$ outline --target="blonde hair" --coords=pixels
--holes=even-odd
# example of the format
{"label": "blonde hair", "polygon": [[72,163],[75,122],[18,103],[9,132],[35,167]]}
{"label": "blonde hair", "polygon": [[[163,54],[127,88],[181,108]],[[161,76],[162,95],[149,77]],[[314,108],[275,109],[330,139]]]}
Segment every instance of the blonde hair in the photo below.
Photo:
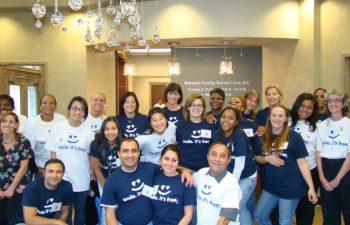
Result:
{"label": "blonde hair", "polygon": [[246,99],[245,101],[244,97],[240,96],[233,96],[230,100],[234,99],[232,98],[237,98],[241,101],[242,105],[242,109],[239,110],[244,112],[247,106],[246,103]]}
{"label": "blonde hair", "polygon": [[281,148],[283,144],[287,141],[289,137],[290,129],[288,125],[288,118],[284,123],[282,132],[278,135],[276,140],[273,140],[272,125],[270,119],[271,113],[273,109],[278,107],[283,109],[287,119],[288,117],[288,109],[284,106],[282,104],[278,104],[273,106],[270,110],[268,119],[266,125],[266,129],[265,133],[263,137],[263,152],[267,153],[271,153],[273,149],[276,153],[281,153]]}
{"label": "blonde hair", "polygon": [[259,104],[260,100],[260,96],[259,92],[254,89],[251,89],[246,92],[245,93],[243,96],[244,99],[246,100],[252,97],[256,97],[257,99],[257,104]]}
{"label": "blonde hair", "polygon": [[281,96],[281,100],[283,97],[283,93],[281,88],[276,84],[272,84],[268,86],[267,86],[265,90],[265,95],[267,95],[268,90],[273,88],[276,89],[276,90],[279,94]]}
{"label": "blonde hair", "polygon": [[[103,92],[98,90],[96,91],[95,91],[91,94],[90,99],[90,105],[91,103],[92,98],[96,95],[98,95],[102,96],[106,104],[106,94]],[[101,115],[106,115],[105,110],[104,108],[101,112]],[[92,107],[90,107],[90,110],[92,110]]]}
{"label": "blonde hair", "polygon": [[184,119],[188,121],[190,121],[190,113],[188,108],[191,107],[191,106],[196,99],[200,99],[202,101],[203,107],[203,111],[201,117],[202,121],[203,120],[205,119],[206,107],[206,102],[204,97],[199,93],[192,93],[191,95],[186,98],[184,109]]}

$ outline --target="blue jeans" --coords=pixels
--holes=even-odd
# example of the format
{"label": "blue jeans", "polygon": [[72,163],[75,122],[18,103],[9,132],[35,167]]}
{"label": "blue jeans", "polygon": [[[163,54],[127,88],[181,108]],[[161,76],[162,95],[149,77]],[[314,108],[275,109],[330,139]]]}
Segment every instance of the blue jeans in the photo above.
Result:
{"label": "blue jeans", "polygon": [[293,216],[296,208],[300,199],[301,198],[293,199],[286,199],[280,198],[272,194],[265,191],[263,191],[260,197],[257,205],[255,211],[255,218],[258,225],[271,225],[271,221],[270,221],[269,217],[272,211],[277,204],[279,205],[279,224],[282,225],[293,225]]}
{"label": "blue jeans", "polygon": [[239,213],[240,219],[239,217],[240,224],[245,225],[254,225],[254,222],[250,212],[247,207],[247,203],[255,189],[256,185],[257,179],[256,177],[247,177],[249,178],[240,179],[238,183],[242,192],[242,198],[240,202],[239,209]]}
{"label": "blue jeans", "polygon": [[[152,221],[147,224],[148,225],[153,225],[153,222]],[[124,225],[122,224],[121,224],[118,220],[118,225]]]}
{"label": "blue jeans", "polygon": [[[88,191],[85,191],[81,192],[74,192],[73,206],[74,210],[74,225],[84,225],[85,223],[86,212],[85,207]],[[72,224],[72,207],[70,210],[70,213],[68,217],[67,223],[70,225]]]}

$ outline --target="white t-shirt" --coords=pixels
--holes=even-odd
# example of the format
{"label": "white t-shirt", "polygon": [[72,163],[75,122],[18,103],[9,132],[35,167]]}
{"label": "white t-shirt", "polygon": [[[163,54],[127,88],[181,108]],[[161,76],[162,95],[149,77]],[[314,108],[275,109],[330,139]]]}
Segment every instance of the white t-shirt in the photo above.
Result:
{"label": "white t-shirt", "polygon": [[165,130],[163,134],[159,135],[154,132],[148,135],[141,135],[135,138],[138,142],[140,147],[141,153],[140,161],[149,162],[156,163],[154,164],[159,164],[160,156],[161,152],[166,145],[172,144],[176,142],[176,126],[173,124],[169,124],[169,125]]}
{"label": "white t-shirt", "polygon": [[334,121],[330,118],[327,119],[321,122],[318,128],[318,134],[317,149],[320,153],[320,157],[331,159],[337,159],[346,158],[350,150],[349,145],[350,147],[350,118],[344,117],[338,121]]}
{"label": "white t-shirt", "polygon": [[[198,220],[197,225],[206,225],[217,224],[220,217],[220,212],[222,208],[237,209],[237,214],[239,209],[239,205],[242,195],[239,185],[231,173],[227,172],[223,178],[218,182],[217,179],[209,174],[209,167],[200,170],[193,175],[197,189],[197,216]],[[239,224],[239,216],[236,217],[236,222],[230,221],[229,225],[235,225]]]}
{"label": "white t-shirt", "polygon": [[89,113],[85,121],[84,122],[90,129],[91,127],[91,130],[95,133],[99,132],[102,124],[104,120],[107,117],[104,115],[102,115],[98,117],[93,117],[90,112]]}
{"label": "white t-shirt", "polygon": [[295,131],[301,135],[303,139],[309,155],[306,159],[307,159],[310,169],[314,169],[316,166],[316,154],[317,136],[318,138],[317,131],[317,127],[315,131],[312,131],[312,127],[311,126],[307,124],[305,120],[299,120],[294,128],[294,132]]}
{"label": "white t-shirt", "polygon": [[23,134],[26,130],[28,125],[28,118],[26,116],[19,114],[16,113],[18,117],[19,121],[19,125],[18,132]]}
{"label": "white t-shirt", "polygon": [[66,119],[63,115],[56,113],[54,113],[54,117],[52,121],[48,122],[43,121],[39,115],[29,121],[29,124],[24,134],[29,140],[33,149],[35,156],[35,161],[37,166],[41,168],[43,168],[46,162],[51,156],[50,157],[51,152],[46,150],[45,147],[46,142],[53,126],[59,122],[63,121]]}
{"label": "white t-shirt", "polygon": [[94,134],[89,127],[88,127],[83,123],[78,127],[74,127],[70,126],[67,120],[65,120],[55,125],[52,129],[46,144],[45,148],[51,151],[55,152],[58,159],[62,160],[65,165],[65,173],[63,179],[64,179],[72,183],[73,189],[74,192],[78,192],[85,191],[89,189],[90,179],[90,166],[88,156],[90,148],[90,144],[94,138]]}

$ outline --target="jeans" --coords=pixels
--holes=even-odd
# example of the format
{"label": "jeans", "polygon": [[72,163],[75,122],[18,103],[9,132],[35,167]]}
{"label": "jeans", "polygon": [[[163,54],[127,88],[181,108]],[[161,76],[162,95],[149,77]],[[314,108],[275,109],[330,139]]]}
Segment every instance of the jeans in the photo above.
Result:
{"label": "jeans", "polygon": [[268,192],[264,191],[263,191],[261,195],[255,210],[255,215],[256,221],[258,225],[271,225],[271,220],[270,222],[269,216],[272,211],[277,204],[279,205],[279,224],[282,225],[293,225],[293,216],[296,208],[300,199],[301,198],[293,199],[286,199],[280,198]]}
{"label": "jeans", "polygon": [[[86,214],[85,209],[85,205],[88,193],[88,191],[83,191],[81,192],[74,192],[73,206],[74,210],[74,225],[84,225],[85,223],[85,218]],[[67,222],[70,225],[72,225],[72,209],[70,209],[70,211]]]}
{"label": "jeans", "polygon": [[[153,225],[153,222],[151,221],[147,224],[145,225]],[[122,224],[121,224],[118,220],[118,225],[124,225]]]}
{"label": "jeans", "polygon": [[249,225],[254,225],[253,219],[247,207],[247,203],[255,189],[256,185],[257,179],[256,177],[247,177],[249,178],[240,179],[239,181],[239,185],[242,192],[242,198],[240,202],[239,209],[239,213],[240,219],[239,217],[240,224]]}

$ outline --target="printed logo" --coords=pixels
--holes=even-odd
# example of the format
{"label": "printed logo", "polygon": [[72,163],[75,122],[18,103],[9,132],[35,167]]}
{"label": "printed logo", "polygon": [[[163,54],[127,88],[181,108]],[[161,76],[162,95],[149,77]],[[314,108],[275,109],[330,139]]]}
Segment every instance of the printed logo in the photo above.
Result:
{"label": "printed logo", "polygon": [[173,123],[177,123],[178,121],[177,117],[175,116],[171,117],[169,117],[169,122]]}
{"label": "printed logo", "polygon": [[141,183],[140,179],[138,179],[136,180],[131,182],[132,187],[131,190],[136,192],[141,190],[143,188],[144,184],[145,183]]}
{"label": "printed logo", "polygon": [[211,193],[211,187],[212,186],[208,185],[205,184],[203,188],[202,190],[201,188],[201,192],[205,195],[210,195]]}
{"label": "printed logo", "polygon": [[192,133],[191,137],[194,138],[200,138],[201,136],[201,130],[193,130]]}
{"label": "printed logo", "polygon": [[339,134],[338,134],[334,131],[336,130],[331,130],[329,136],[328,137],[332,139],[334,139],[338,137],[339,136],[341,135]]}
{"label": "printed logo", "polygon": [[68,138],[67,142],[68,141],[70,143],[74,144],[80,141],[78,140],[77,135],[69,135]]}
{"label": "printed logo", "polygon": [[157,148],[162,149],[168,144],[166,140],[167,139],[163,139],[159,141],[158,144]]}
{"label": "printed logo", "polygon": [[98,126],[99,125],[94,124],[96,125],[92,124],[91,126],[91,130],[96,133],[97,132],[99,131]]}
{"label": "printed logo", "polygon": [[127,127],[126,132],[131,133],[135,132],[137,129],[133,124],[129,124],[131,125],[127,125]]}
{"label": "printed logo", "polygon": [[166,195],[170,194],[171,193],[170,186],[166,185],[161,185],[159,189],[158,188],[158,193],[163,196]]}
{"label": "printed logo", "polygon": [[301,134],[301,131],[299,127],[297,128],[295,128],[294,131],[300,134]]}

